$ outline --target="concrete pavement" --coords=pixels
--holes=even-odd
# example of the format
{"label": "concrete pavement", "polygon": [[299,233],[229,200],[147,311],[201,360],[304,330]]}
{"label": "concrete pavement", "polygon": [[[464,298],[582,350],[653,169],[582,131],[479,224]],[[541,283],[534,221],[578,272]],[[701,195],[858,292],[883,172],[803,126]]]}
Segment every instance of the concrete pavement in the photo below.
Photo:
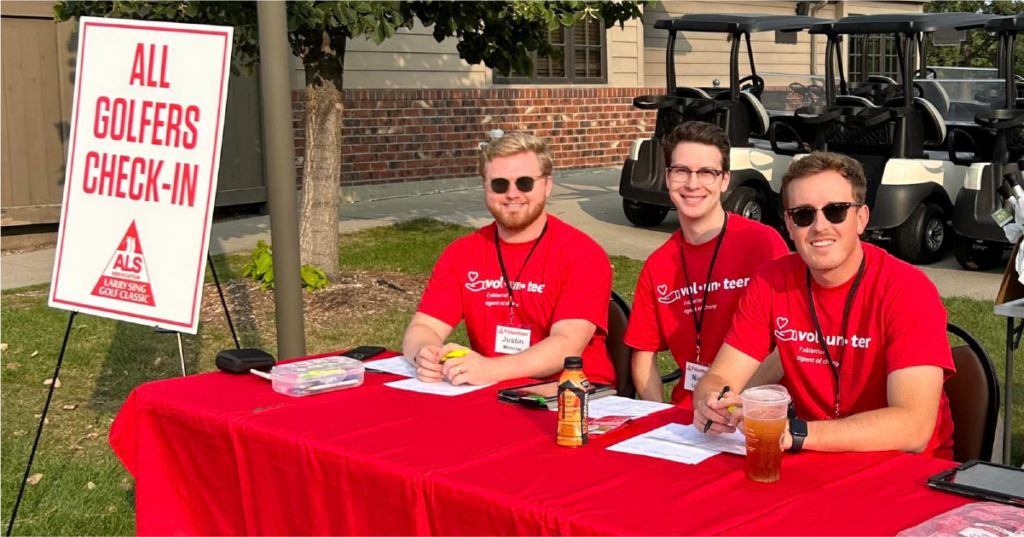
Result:
{"label": "concrete pavement", "polygon": [[[658,228],[646,229],[634,227],[624,217],[618,192],[619,168],[603,168],[588,170],[574,170],[556,174],[555,185],[548,207],[549,212],[589,234],[610,253],[643,260],[667,239],[678,227],[674,211]],[[479,227],[493,220],[483,204],[480,187],[438,193],[345,204],[339,210],[339,232],[343,233],[425,217],[453,223]],[[962,270],[950,252],[942,261],[933,265],[920,267],[934,282],[942,296],[967,296],[994,301],[1001,279],[1001,270],[980,273]],[[252,249],[258,240],[270,241],[269,216],[215,223],[212,231],[211,254],[243,252]],[[0,285],[4,289],[49,282],[54,255],[53,248],[28,253],[3,256],[0,260],[2,271]]]}

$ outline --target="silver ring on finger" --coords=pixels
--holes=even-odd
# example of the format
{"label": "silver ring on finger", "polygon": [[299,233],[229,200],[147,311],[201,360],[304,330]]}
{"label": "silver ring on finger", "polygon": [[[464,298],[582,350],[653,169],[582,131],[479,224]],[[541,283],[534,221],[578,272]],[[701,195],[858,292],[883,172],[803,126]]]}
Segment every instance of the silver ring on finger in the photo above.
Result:
{"label": "silver ring on finger", "polygon": [[462,373],[462,367],[460,366],[456,366],[456,372],[458,373]]}

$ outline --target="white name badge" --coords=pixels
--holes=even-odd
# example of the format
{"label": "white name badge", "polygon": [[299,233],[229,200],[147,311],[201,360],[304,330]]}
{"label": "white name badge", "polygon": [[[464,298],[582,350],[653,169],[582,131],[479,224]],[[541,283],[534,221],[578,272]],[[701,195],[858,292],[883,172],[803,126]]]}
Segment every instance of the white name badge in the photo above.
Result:
{"label": "white name badge", "polygon": [[526,327],[514,327],[499,325],[497,327],[495,342],[495,352],[505,354],[514,354],[524,351],[530,347],[531,337],[531,329]]}
{"label": "white name badge", "polygon": [[687,362],[685,367],[684,382],[684,389],[692,391],[709,369],[709,367],[697,363]]}

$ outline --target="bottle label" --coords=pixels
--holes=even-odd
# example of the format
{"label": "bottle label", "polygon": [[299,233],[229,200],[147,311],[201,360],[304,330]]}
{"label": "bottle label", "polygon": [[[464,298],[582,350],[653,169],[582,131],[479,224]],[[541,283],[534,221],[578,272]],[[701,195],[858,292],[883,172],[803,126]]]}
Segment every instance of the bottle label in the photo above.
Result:
{"label": "bottle label", "polygon": [[588,441],[588,389],[570,381],[566,381],[559,385],[559,415],[557,441],[559,445],[574,447],[586,445]]}

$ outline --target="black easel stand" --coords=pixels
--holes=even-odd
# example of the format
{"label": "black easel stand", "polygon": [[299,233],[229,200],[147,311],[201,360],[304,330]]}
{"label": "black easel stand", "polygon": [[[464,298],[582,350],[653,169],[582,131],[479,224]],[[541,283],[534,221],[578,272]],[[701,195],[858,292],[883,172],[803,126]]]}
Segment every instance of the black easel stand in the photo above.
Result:
{"label": "black easel stand", "polygon": [[9,537],[12,533],[17,514],[30,473],[48,411],[62,364],[73,321],[78,312],[72,311],[70,315],[69,320],[55,369],[49,388],[48,394],[39,423],[23,479],[21,483],[16,501],[13,508],[6,534]]}

